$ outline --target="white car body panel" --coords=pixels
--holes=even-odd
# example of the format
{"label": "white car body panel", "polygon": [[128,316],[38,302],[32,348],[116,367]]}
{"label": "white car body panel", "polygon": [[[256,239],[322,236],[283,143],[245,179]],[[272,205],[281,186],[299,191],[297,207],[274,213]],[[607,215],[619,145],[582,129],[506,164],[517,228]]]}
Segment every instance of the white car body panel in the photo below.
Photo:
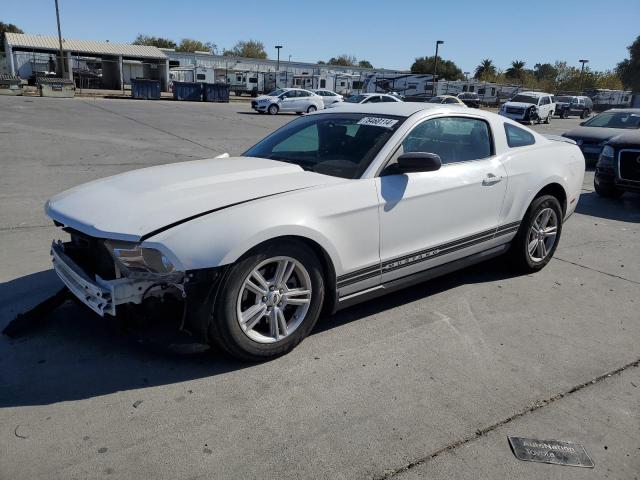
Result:
{"label": "white car body panel", "polygon": [[[535,195],[551,183],[559,184],[567,194],[567,218],[576,208],[584,173],[584,159],[577,145],[548,139],[512,121],[491,113],[448,105],[396,102],[370,105],[344,104],[340,109],[311,115],[326,115],[343,113],[386,114],[407,117],[379,152],[360,179],[351,180],[303,171],[300,167],[282,162],[246,157],[219,158],[147,168],[99,180],[64,192],[47,202],[46,213],[57,222],[96,237],[133,241],[164,252],[178,270],[187,271],[232,264],[251,248],[272,239],[288,236],[301,237],[318,245],[326,254],[336,275],[338,297],[347,297],[389,281],[507,243],[516,235],[518,225]],[[452,116],[482,119],[487,122],[493,135],[494,155],[485,159],[447,164],[437,171],[382,177],[378,174],[407,133],[426,119]],[[537,142],[531,146],[508,148],[503,124],[510,123],[530,132]]]}
{"label": "white car body panel", "polygon": [[[516,121],[525,121],[527,110],[534,105],[536,108],[537,114],[540,119],[545,119],[554,114],[556,107],[553,99],[553,95],[542,92],[531,92],[523,91],[518,93],[518,95],[527,95],[537,99],[537,103],[529,103],[509,101],[503,104],[498,113],[501,115]],[[549,98],[549,103],[543,105],[543,98]]]}
{"label": "white car body panel", "polygon": [[282,88],[286,92],[306,92],[310,96],[302,97],[274,96],[264,95],[257,97],[252,103],[252,108],[257,111],[266,112],[271,105],[277,105],[279,112],[292,112],[305,113],[311,105],[317,110],[321,110],[325,108],[324,102],[322,97],[308,90],[293,88]]}

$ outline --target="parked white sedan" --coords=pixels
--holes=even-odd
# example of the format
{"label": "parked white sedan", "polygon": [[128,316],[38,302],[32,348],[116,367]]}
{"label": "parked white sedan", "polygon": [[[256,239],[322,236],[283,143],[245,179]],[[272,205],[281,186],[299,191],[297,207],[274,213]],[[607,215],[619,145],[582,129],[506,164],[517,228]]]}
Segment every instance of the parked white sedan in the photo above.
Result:
{"label": "parked white sedan", "polygon": [[308,90],[295,88],[283,88],[270,92],[269,94],[258,97],[251,102],[251,107],[259,113],[263,113],[267,112],[273,116],[280,112],[310,113],[324,109],[323,97],[320,96]]}
{"label": "parked white sedan", "polygon": [[549,262],[560,240],[564,220],[575,211],[584,176],[584,157],[573,141],[550,139],[493,113],[444,105],[395,102],[382,105],[348,105],[296,119],[263,139],[237,158],[222,157],[153,167],[121,174],[71,189],[48,200],[45,211],[71,238],[52,244],[53,265],[61,280],[78,299],[100,315],[114,315],[130,304],[146,304],[150,297],[176,296],[184,305],[184,317],[178,322],[196,338],[212,343],[242,360],[264,360],[289,352],[311,332],[322,310],[328,312],[507,253],[513,264],[526,273],[540,270]]}
{"label": "parked white sedan", "polygon": [[386,103],[403,102],[403,100],[396,96],[389,94],[367,93],[361,94],[355,94],[351,96],[344,100],[344,104],[342,103],[336,103],[329,106],[327,108],[342,106],[345,104],[358,104],[381,103]]}
{"label": "parked white sedan", "polygon": [[322,97],[325,107],[337,102],[341,102],[345,99],[343,96],[337,93],[330,90],[324,89],[319,89],[315,90],[312,90],[312,92]]}

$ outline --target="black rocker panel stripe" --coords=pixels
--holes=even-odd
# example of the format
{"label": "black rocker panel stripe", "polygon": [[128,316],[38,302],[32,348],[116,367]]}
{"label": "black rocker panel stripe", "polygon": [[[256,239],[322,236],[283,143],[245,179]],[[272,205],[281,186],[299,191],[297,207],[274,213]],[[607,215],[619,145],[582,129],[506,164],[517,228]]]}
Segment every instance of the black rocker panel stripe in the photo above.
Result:
{"label": "black rocker panel stripe", "polygon": [[460,239],[427,249],[390,260],[384,263],[381,267],[377,266],[369,267],[337,277],[338,289],[385,273],[416,264],[472,246],[488,241],[496,237],[512,233],[517,231],[521,222],[517,221],[494,228]]}

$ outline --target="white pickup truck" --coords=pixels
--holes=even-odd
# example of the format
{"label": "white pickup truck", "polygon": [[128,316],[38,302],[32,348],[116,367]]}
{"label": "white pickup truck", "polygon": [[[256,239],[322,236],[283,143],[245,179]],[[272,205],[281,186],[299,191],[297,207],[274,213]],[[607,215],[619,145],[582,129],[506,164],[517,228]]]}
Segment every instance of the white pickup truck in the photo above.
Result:
{"label": "white pickup truck", "polygon": [[499,114],[519,122],[533,124],[542,122],[549,124],[555,111],[555,101],[552,94],[541,92],[529,92],[525,91],[517,94],[507,102],[500,108]]}

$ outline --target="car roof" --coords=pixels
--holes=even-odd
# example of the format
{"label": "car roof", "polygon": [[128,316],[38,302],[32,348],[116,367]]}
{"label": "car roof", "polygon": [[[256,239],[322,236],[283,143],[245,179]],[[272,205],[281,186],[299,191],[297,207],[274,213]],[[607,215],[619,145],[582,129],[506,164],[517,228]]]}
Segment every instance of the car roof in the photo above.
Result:
{"label": "car roof", "polygon": [[522,94],[525,95],[540,97],[541,96],[552,96],[552,94],[543,92],[527,91],[521,91],[516,93],[516,95]]}
{"label": "car roof", "polygon": [[[460,113],[460,107],[452,104],[434,104],[419,102],[399,102],[359,104],[351,104],[347,102],[342,102],[340,108],[322,110],[314,113],[312,115],[330,113],[362,113],[369,114],[390,115],[404,117],[408,117],[418,112],[425,110],[435,113]],[[479,114],[483,116],[490,116],[487,112],[474,110],[473,114]]]}
{"label": "car roof", "polygon": [[631,113],[640,114],[640,108],[612,108],[598,113],[613,112],[626,112]]}

